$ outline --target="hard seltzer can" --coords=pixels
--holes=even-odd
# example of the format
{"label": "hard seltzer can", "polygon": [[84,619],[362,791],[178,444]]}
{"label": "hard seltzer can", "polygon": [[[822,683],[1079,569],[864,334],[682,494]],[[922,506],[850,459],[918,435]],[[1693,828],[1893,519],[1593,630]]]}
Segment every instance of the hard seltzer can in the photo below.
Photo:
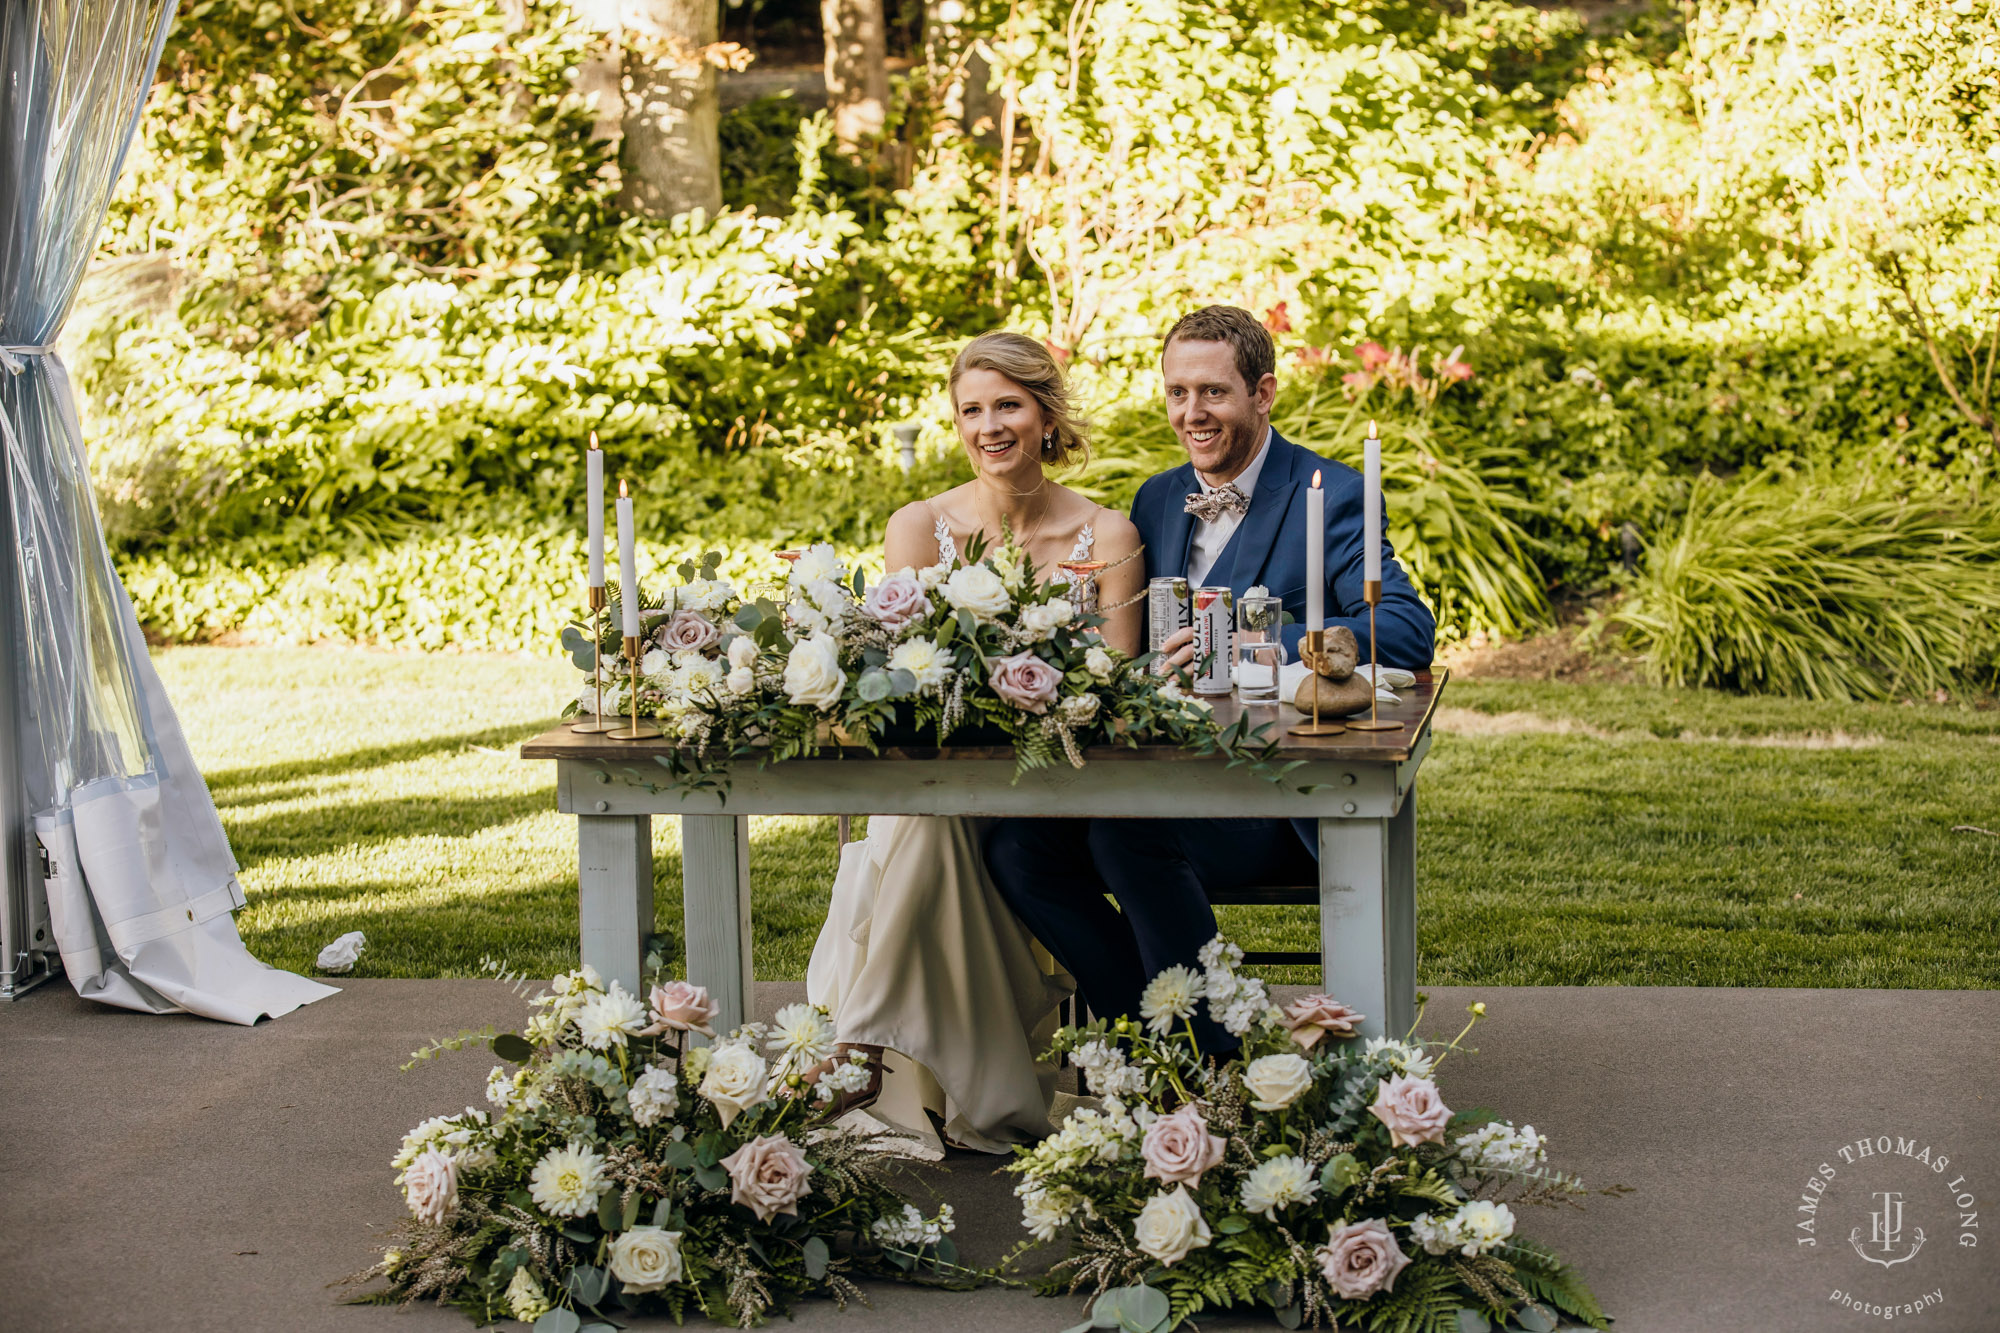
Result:
{"label": "hard seltzer can", "polygon": [[1193,604],[1194,640],[1196,673],[1193,684],[1194,693],[1204,695],[1228,694],[1231,689],[1230,659],[1234,617],[1232,591],[1227,586],[1198,588],[1194,594]]}
{"label": "hard seltzer can", "polygon": [[1190,582],[1184,577],[1167,576],[1150,579],[1148,587],[1148,650],[1157,652],[1168,637],[1191,624]]}

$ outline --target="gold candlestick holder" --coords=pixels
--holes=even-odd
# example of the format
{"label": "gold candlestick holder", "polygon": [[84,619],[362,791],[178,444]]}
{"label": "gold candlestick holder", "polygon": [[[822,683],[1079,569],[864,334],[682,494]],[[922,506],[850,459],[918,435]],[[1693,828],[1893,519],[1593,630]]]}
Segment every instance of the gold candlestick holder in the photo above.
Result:
{"label": "gold candlestick holder", "polygon": [[642,724],[639,719],[638,702],[639,671],[641,636],[626,634],[623,638],[624,655],[632,666],[631,685],[631,713],[629,725],[607,733],[608,738],[620,740],[640,740],[658,738],[663,734],[660,729],[650,724]]}
{"label": "gold candlestick holder", "polygon": [[[1307,630],[1300,644],[1300,660],[1317,675],[1330,675],[1332,659],[1325,651],[1323,630]],[[1320,694],[1316,685],[1312,692],[1312,721],[1288,728],[1288,734],[1299,736],[1329,736],[1342,734],[1348,729],[1347,725],[1337,721],[1322,721],[1320,714]]]}
{"label": "gold candlestick holder", "polygon": [[603,705],[601,647],[603,620],[607,599],[604,585],[599,584],[588,587],[588,602],[593,639],[593,672],[596,696],[594,711],[590,719],[572,724],[571,731],[578,734],[605,734],[617,728],[618,722],[605,719]]}
{"label": "gold candlestick holder", "polygon": [[1353,720],[1346,723],[1350,729],[1360,731],[1391,731],[1404,729],[1404,723],[1393,720],[1384,721],[1379,718],[1379,671],[1376,632],[1376,608],[1381,598],[1381,580],[1364,580],[1364,599],[1369,609],[1370,647],[1370,717],[1365,720]]}

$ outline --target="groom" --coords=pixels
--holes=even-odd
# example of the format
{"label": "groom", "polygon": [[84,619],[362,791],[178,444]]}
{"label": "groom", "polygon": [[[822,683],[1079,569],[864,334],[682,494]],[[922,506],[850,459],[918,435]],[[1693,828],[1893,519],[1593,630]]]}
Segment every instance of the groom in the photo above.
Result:
{"label": "groom", "polygon": [[[1289,656],[1296,657],[1305,614],[1305,494],[1316,471],[1324,474],[1327,624],[1349,626],[1367,659],[1369,623],[1363,598],[1362,476],[1285,440],[1269,424],[1277,388],[1274,342],[1252,314],[1236,307],[1210,306],[1183,317],[1164,339],[1162,370],[1169,420],[1190,461],[1144,483],[1130,514],[1144,542],[1147,577],[1185,576],[1192,587],[1228,585],[1237,596],[1259,585],[1274,590],[1296,622],[1282,631]],[[1207,891],[1317,882],[1317,833],[1311,821],[1173,819],[1003,820],[990,829],[985,848],[989,869],[1012,910],[1078,981],[1094,1014],[1138,1016],[1141,991],[1150,978],[1175,963],[1194,967],[1197,952],[1218,930]],[[1382,664],[1420,670],[1430,664],[1436,623],[1384,541],[1378,648]],[[1192,663],[1192,630],[1182,629],[1164,643],[1161,653],[1174,668]],[[1194,1025],[1204,1050],[1228,1051],[1237,1041],[1204,1015]]]}

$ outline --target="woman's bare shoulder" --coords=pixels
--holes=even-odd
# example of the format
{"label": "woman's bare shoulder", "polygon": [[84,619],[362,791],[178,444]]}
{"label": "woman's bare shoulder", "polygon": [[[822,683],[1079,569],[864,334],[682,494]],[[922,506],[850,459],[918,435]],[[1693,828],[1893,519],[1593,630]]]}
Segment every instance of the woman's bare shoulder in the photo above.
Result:
{"label": "woman's bare shoulder", "polygon": [[916,500],[906,504],[893,513],[886,526],[886,533],[893,535],[915,535],[930,536],[934,529],[936,512],[933,507],[935,502],[931,500]]}
{"label": "woman's bare shoulder", "polygon": [[1137,528],[1126,515],[1114,509],[1100,507],[1091,521],[1094,534],[1100,550],[1109,550],[1120,553],[1138,547],[1141,539]]}

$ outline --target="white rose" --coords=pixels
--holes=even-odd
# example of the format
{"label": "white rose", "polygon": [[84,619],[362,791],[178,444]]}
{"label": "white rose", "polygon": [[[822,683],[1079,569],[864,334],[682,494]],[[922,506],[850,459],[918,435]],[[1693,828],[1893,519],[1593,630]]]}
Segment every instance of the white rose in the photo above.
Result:
{"label": "white rose", "polygon": [[609,1269],[629,1293],[658,1292],[667,1285],[684,1280],[685,1269],[680,1247],[681,1233],[668,1231],[656,1226],[645,1225],[635,1227],[616,1236],[609,1247]]}
{"label": "white rose", "polygon": [[647,677],[656,677],[664,674],[672,668],[673,664],[672,656],[666,650],[655,648],[647,651],[642,657],[640,666],[641,674]]}
{"label": "white rose", "polygon": [[767,1063],[757,1052],[745,1046],[731,1044],[718,1048],[710,1059],[698,1090],[699,1094],[716,1106],[725,1128],[743,1111],[765,1100],[765,1082],[768,1071]]}
{"label": "white rose", "polygon": [[1259,1110],[1268,1111],[1282,1109],[1290,1105],[1312,1085],[1311,1065],[1297,1054],[1280,1054],[1262,1057],[1251,1062],[1243,1075],[1244,1086],[1253,1094],[1252,1105]]}
{"label": "white rose", "polygon": [[943,593],[947,601],[956,608],[970,612],[979,620],[991,620],[1007,610],[1011,604],[1011,597],[1001,577],[983,564],[960,568],[953,572],[943,585]]}
{"label": "white rose", "polygon": [[1137,1248],[1168,1267],[1185,1257],[1191,1250],[1209,1245],[1212,1233],[1196,1204],[1183,1183],[1172,1192],[1155,1195],[1144,1206],[1133,1224]]}
{"label": "white rose", "polygon": [[1463,1252],[1469,1256],[1484,1253],[1511,1237],[1515,1227],[1515,1217],[1506,1205],[1484,1200],[1475,1200],[1462,1205],[1453,1223],[1465,1242]]}
{"label": "white rose", "polygon": [[755,687],[755,679],[753,671],[747,667],[738,667],[729,671],[724,682],[727,689],[732,695],[743,696],[752,693]]}
{"label": "white rose", "polygon": [[914,676],[920,691],[929,691],[941,686],[949,676],[952,658],[930,638],[915,637],[898,644],[888,659],[888,668],[907,670]]}
{"label": "white rose", "polygon": [[1067,599],[1059,598],[1048,602],[1032,604],[1023,609],[1020,618],[1021,627],[1037,639],[1047,639],[1058,628],[1068,624],[1073,619],[1074,609]]}
{"label": "white rose", "polygon": [[926,593],[933,591],[945,580],[949,572],[946,564],[938,563],[915,571],[920,584]]}
{"label": "white rose", "polygon": [[739,635],[730,641],[727,651],[727,659],[731,668],[738,669],[748,669],[754,667],[758,654],[758,646],[748,635]]}
{"label": "white rose", "polygon": [[837,643],[825,633],[816,633],[794,644],[784,674],[784,683],[789,701],[794,704],[829,710],[838,705],[846,686],[845,676],[839,665]]}
{"label": "white rose", "polygon": [[848,571],[830,544],[821,543],[809,546],[793,564],[790,576],[792,587],[806,587],[818,581],[843,582]]}
{"label": "white rose", "polygon": [[408,1168],[404,1178],[406,1201],[411,1213],[420,1220],[429,1223],[441,1223],[455,1211],[458,1203],[457,1182],[458,1167],[454,1155],[432,1148],[422,1152]]}
{"label": "white rose", "polygon": [[1093,645],[1087,651],[1085,657],[1085,668],[1098,682],[1108,682],[1115,670],[1115,661],[1104,647]]}

